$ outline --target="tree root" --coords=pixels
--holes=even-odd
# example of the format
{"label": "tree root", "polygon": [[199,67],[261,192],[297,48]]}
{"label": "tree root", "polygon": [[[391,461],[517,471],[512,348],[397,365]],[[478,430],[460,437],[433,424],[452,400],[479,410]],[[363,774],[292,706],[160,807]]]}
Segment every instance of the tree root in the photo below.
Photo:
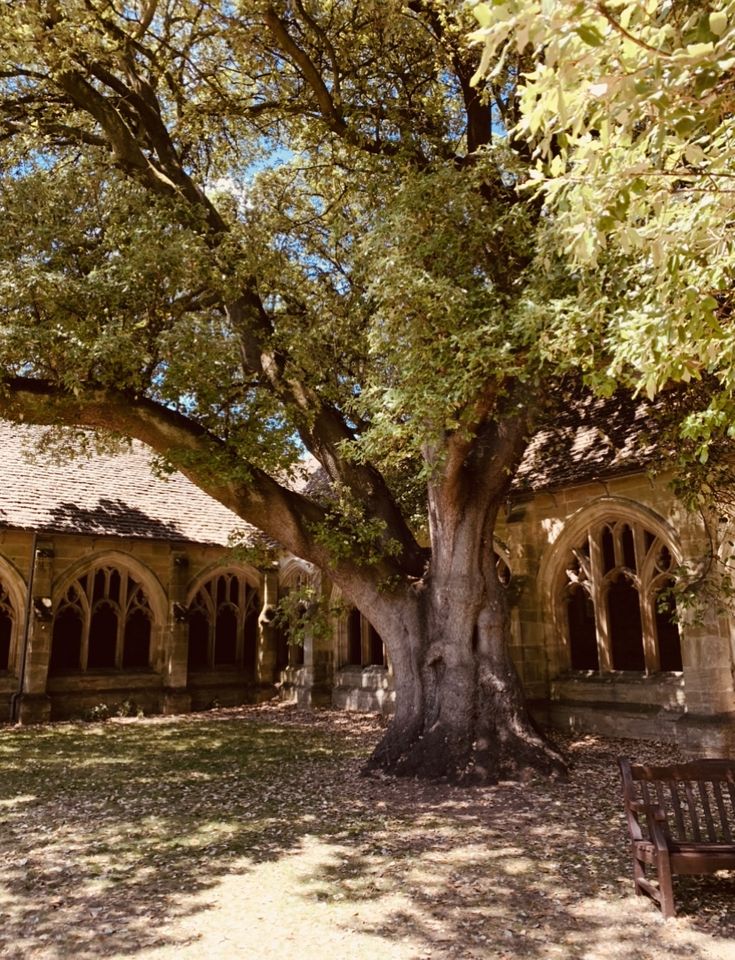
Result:
{"label": "tree root", "polygon": [[568,770],[566,761],[561,753],[546,737],[532,729],[506,730],[492,737],[461,736],[438,727],[412,738],[389,729],[364,766],[363,773],[381,772],[389,775],[445,782],[465,786],[490,785],[502,780],[525,780],[535,775],[547,776],[555,779],[566,778]]}

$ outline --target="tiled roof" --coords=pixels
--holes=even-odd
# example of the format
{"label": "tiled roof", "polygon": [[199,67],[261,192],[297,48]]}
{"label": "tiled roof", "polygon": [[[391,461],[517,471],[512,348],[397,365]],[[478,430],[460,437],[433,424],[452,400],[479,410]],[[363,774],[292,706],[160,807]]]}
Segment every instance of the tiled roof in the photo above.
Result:
{"label": "tiled roof", "polygon": [[[151,472],[151,451],[138,441],[122,452],[77,457],[58,463],[43,454],[33,454],[34,444],[44,428],[0,422],[0,526],[100,536],[116,536],[227,545],[232,531],[245,531],[254,541],[266,538],[179,473],[164,478]],[[512,485],[515,494],[553,489],[644,469],[654,459],[656,423],[648,403],[618,396],[604,399],[593,397],[573,401],[554,422],[535,433]],[[328,484],[324,470],[312,459],[289,484],[310,496],[322,495]]]}
{"label": "tiled roof", "polygon": [[79,456],[58,464],[44,454],[32,454],[34,443],[44,428],[0,422],[0,526],[56,532],[180,541],[226,546],[231,532],[246,530],[254,537],[258,534],[227,508],[206,494],[180,473],[163,478],[151,471],[151,450],[135,441],[131,449],[112,454],[96,454],[91,457]]}
{"label": "tiled roof", "polygon": [[539,429],[532,439],[516,475],[514,492],[527,492],[558,488],[645,469],[652,462],[656,449],[657,424],[651,404],[644,400],[617,394],[609,398],[590,396],[573,399],[551,424]]}

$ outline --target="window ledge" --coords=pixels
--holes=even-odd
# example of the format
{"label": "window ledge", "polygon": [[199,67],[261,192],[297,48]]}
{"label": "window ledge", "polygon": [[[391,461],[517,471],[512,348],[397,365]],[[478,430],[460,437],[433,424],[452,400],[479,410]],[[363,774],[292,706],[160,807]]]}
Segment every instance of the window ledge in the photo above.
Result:
{"label": "window ledge", "polygon": [[685,681],[682,673],[664,672],[647,675],[639,673],[621,671],[616,673],[602,674],[570,673],[559,677],[551,682],[551,699],[592,703],[604,701],[632,704],[641,704],[669,708],[681,708],[684,703]]}
{"label": "window ledge", "polygon": [[675,683],[683,679],[683,671],[660,671],[648,674],[638,671],[624,671],[620,670],[606,673],[600,673],[596,671],[569,671],[559,675],[558,681],[570,681],[595,684],[608,684],[625,683],[648,684]]}

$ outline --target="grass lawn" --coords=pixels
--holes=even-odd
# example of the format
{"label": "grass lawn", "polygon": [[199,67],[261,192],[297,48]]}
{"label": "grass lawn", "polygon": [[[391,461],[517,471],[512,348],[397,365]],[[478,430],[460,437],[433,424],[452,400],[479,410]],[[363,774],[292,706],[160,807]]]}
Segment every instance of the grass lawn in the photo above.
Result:
{"label": "grass lawn", "polygon": [[586,738],[563,742],[575,765],[568,783],[505,783],[489,789],[468,789],[359,777],[360,764],[379,734],[379,719],[329,712],[308,715],[268,705],[191,716],[0,729],[0,958],[51,960],[88,958],[334,960],[413,960],[459,958],[577,958],[581,960],[735,958],[735,880],[728,877],[675,880],[682,917],[664,924],[650,902],[633,896],[614,757],[623,751],[650,760],[671,756],[665,747]]}

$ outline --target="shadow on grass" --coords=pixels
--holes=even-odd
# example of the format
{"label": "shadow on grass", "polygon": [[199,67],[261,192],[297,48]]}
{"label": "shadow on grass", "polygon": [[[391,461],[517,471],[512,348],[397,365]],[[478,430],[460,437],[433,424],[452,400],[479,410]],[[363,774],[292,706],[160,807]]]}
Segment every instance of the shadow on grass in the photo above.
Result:
{"label": "shadow on grass", "polygon": [[[678,882],[678,904],[692,920],[664,925],[651,905],[633,898],[612,751],[593,740],[577,749],[579,763],[569,783],[502,784],[492,789],[456,790],[442,786],[359,778],[358,768],[371,737],[349,738],[344,725],[291,726],[247,715],[6,730],[0,736],[0,811],[3,893],[0,903],[0,957],[45,958],[181,955],[198,942],[210,957],[253,956],[258,945],[272,957],[332,958],[330,939],[338,929],[349,939],[333,943],[333,953],[377,957],[585,957],[650,956],[695,958],[715,923],[722,938],[735,931],[731,880]],[[215,950],[204,932],[211,914],[221,927]]]}

